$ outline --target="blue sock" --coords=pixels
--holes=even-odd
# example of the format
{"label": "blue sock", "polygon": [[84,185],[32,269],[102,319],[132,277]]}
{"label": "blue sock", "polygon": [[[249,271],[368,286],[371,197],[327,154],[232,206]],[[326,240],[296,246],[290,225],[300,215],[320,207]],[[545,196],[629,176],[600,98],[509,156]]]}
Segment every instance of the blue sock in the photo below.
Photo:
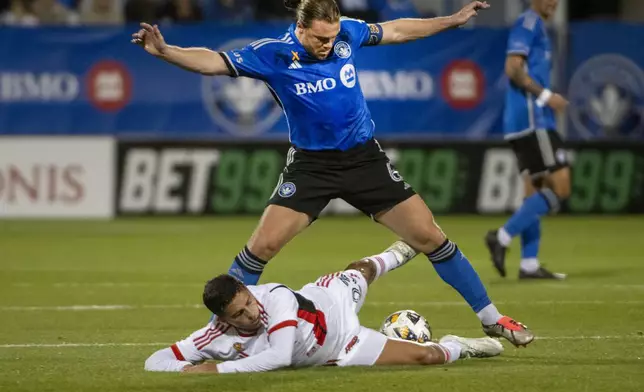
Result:
{"label": "blue sock", "polygon": [[256,285],[258,282],[265,266],[267,262],[259,258],[251,253],[246,245],[243,250],[236,256],[228,272],[228,274],[238,279],[246,285]]}
{"label": "blue sock", "polygon": [[521,255],[522,259],[530,259],[537,258],[539,249],[541,234],[541,229],[540,218],[524,230],[521,234]]}
{"label": "blue sock", "polygon": [[522,205],[510,218],[505,225],[504,228],[512,238],[521,233],[540,219],[540,217],[545,215],[552,211],[556,211],[559,209],[560,201],[554,192],[549,189],[545,189],[527,198]]}
{"label": "blue sock", "polygon": [[459,292],[476,313],[480,312],[482,309],[491,304],[485,288],[478,275],[468,260],[462,253],[454,243],[447,239],[444,243],[438,248],[427,255],[440,277],[447,283]]}

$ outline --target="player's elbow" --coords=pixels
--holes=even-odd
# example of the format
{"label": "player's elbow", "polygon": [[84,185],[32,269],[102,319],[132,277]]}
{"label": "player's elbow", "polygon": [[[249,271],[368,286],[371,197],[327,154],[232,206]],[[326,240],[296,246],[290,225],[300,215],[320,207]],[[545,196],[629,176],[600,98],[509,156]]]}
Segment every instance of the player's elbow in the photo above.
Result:
{"label": "player's elbow", "polygon": [[522,72],[523,62],[518,59],[514,56],[507,58],[505,65],[505,73],[509,79],[513,82],[517,82]]}
{"label": "player's elbow", "polygon": [[158,356],[159,352],[156,352],[147,358],[144,364],[144,370],[152,372],[156,371],[160,371],[163,369],[162,362],[162,361],[159,355]]}
{"label": "player's elbow", "polygon": [[291,355],[287,353],[279,353],[276,357],[274,363],[276,368],[284,368],[288,367],[292,365],[292,355]]}
{"label": "player's elbow", "polygon": [[505,63],[505,73],[507,77],[512,81],[516,74],[516,65],[509,61]]}
{"label": "player's elbow", "polygon": [[179,371],[188,363],[183,361],[178,361],[169,347],[165,349],[159,350],[154,353],[149,357],[146,360],[144,364],[144,370],[152,372],[175,372]]}

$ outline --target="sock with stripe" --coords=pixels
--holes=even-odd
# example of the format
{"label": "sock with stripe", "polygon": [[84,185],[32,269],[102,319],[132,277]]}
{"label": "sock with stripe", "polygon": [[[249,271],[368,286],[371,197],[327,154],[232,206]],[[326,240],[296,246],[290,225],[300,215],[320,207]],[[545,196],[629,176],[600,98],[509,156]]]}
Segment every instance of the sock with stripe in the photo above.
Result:
{"label": "sock with stripe", "polygon": [[376,273],[374,281],[386,273],[400,266],[402,261],[398,259],[398,256],[392,251],[388,251],[383,253],[365,258],[371,261],[375,265]]}
{"label": "sock with stripe", "polygon": [[446,238],[444,243],[435,250],[427,255],[441,279],[457,290],[471,307],[484,324],[495,324],[497,320],[502,317],[496,310],[496,316],[493,311],[496,309],[489,298],[485,288],[478,275],[468,260],[453,242]]}
{"label": "sock with stripe", "polygon": [[445,363],[450,363],[454,362],[460,358],[461,351],[462,351],[461,347],[458,343],[454,342],[446,342],[437,344],[436,345],[443,350],[446,359]]}
{"label": "sock with stripe", "polygon": [[540,219],[538,219],[521,233],[521,261],[520,268],[525,272],[534,272],[538,270],[540,266],[538,260],[538,256],[541,234],[541,228]]}
{"label": "sock with stripe", "polygon": [[256,285],[258,282],[265,266],[266,266],[267,262],[252,254],[248,247],[246,245],[243,250],[236,256],[228,272],[228,274],[240,280],[246,285]]}
{"label": "sock with stripe", "polygon": [[507,247],[509,245],[508,236],[511,238],[520,234],[534,224],[543,216],[551,212],[557,212],[560,207],[560,201],[556,194],[551,190],[546,188],[534,194],[526,199],[522,205],[510,218],[504,226],[499,232],[498,237],[501,244]]}

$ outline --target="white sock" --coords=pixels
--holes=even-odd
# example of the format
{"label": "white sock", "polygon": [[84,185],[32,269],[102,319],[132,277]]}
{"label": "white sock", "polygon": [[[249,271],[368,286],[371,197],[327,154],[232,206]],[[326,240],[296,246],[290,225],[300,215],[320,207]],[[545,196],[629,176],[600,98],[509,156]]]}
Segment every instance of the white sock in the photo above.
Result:
{"label": "white sock", "polygon": [[525,258],[527,259],[522,259],[520,264],[520,268],[522,271],[530,273],[535,272],[539,269],[540,265],[540,264],[537,258]]}
{"label": "white sock", "polygon": [[383,253],[368,257],[366,258],[369,260],[375,265],[376,269],[376,275],[374,280],[378,278],[388,272],[396,268],[400,265],[403,260],[399,260],[397,254],[392,251],[388,251]]}
{"label": "white sock", "polygon": [[477,315],[483,325],[492,325],[497,323],[497,321],[503,317],[497,309],[494,304],[490,304],[477,313]]}
{"label": "white sock", "polygon": [[447,342],[441,343],[436,345],[441,348],[445,354],[446,359],[445,363],[450,363],[454,362],[460,358],[461,351],[461,347],[458,343],[454,342]]}
{"label": "white sock", "polygon": [[497,239],[498,239],[502,246],[507,247],[511,244],[512,240],[512,238],[502,226],[498,231],[497,234]]}

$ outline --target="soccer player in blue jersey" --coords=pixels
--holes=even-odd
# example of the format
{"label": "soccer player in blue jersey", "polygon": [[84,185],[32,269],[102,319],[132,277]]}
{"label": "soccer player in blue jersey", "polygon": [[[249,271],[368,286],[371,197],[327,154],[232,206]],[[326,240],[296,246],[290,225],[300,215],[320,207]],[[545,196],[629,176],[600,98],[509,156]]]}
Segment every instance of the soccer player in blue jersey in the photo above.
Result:
{"label": "soccer player in blue jersey", "polygon": [[540,265],[538,255],[541,233],[540,219],[548,213],[557,213],[562,201],[570,196],[570,170],[562,140],[556,130],[555,112],[563,112],[568,104],[562,96],[550,90],[550,74],[552,66],[552,46],[546,30],[545,21],[554,15],[559,0],[532,0],[530,9],[521,15],[512,28],[509,38],[505,69],[510,81],[505,100],[504,125],[505,139],[510,142],[516,155],[520,171],[524,177],[525,198],[524,203],[500,229],[489,231],[485,239],[494,265],[501,276],[506,277],[505,259],[507,250],[513,237],[520,236],[522,246],[519,279],[564,279],[566,275],[551,272]]}
{"label": "soccer player in blue jersey", "polygon": [[486,333],[491,336],[504,337],[516,345],[526,345],[534,339],[534,334],[523,325],[500,313],[492,303],[478,275],[468,260],[435,222],[431,211],[392,165],[374,137],[375,126],[361,90],[355,63],[355,54],[361,47],[382,44],[396,44],[423,38],[464,24],[480,10],[489,6],[486,2],[474,1],[452,16],[428,19],[400,19],[380,24],[368,24],[362,21],[342,18],[335,0],[285,0],[287,7],[295,9],[296,21],[282,36],[258,40],[243,48],[219,53],[205,48],[183,48],[166,44],[157,26],[143,24],[132,40],[151,54],[190,71],[208,75],[223,75],[255,78],[265,82],[283,109],[287,119],[291,145],[283,172],[255,231],[244,248],[236,257],[228,273],[248,284],[256,284],[265,266],[287,243],[311,224],[331,199],[342,198],[395,233],[418,251],[426,254],[441,278],[460,293],[478,316]]}

